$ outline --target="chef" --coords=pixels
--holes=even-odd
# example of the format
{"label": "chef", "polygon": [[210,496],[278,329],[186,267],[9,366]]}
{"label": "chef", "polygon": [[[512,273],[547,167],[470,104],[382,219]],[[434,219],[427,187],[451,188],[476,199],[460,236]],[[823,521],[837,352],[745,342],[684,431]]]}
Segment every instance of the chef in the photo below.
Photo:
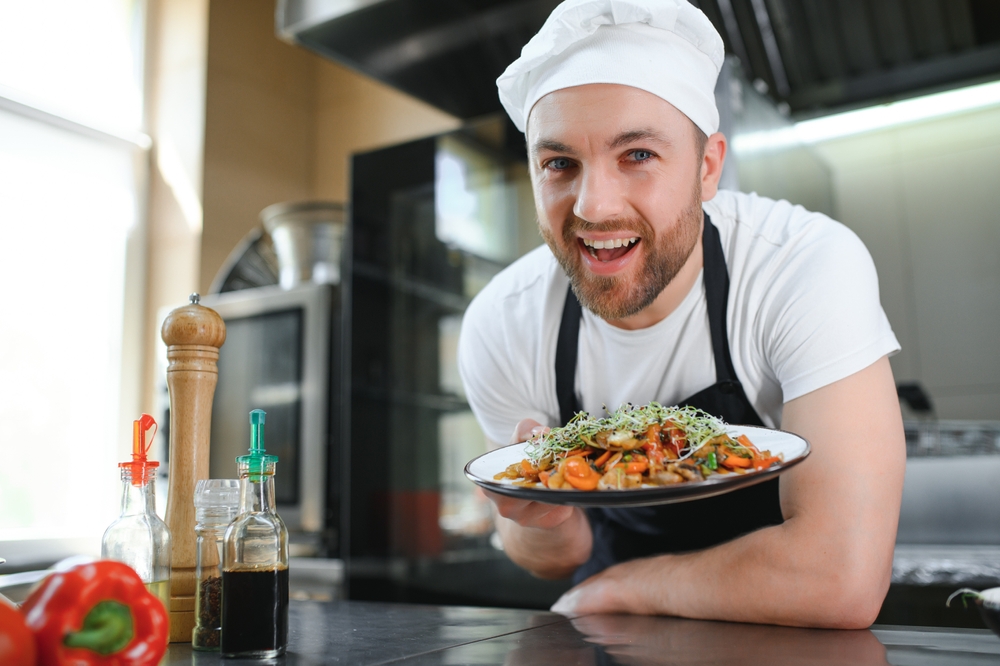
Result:
{"label": "chef", "polygon": [[474,300],[463,321],[458,360],[470,404],[491,444],[522,441],[546,427],[562,425],[579,409],[599,416],[627,402],[693,405],[735,424],[761,424],[798,433],[812,443],[811,457],[777,479],[714,498],[657,507],[582,509],[491,495],[503,548],[512,560],[541,578],[572,578],[575,584],[552,608],[564,614],[609,613],[666,614],[696,618],[838,628],[864,628],[874,621],[888,588],[905,464],[904,434],[888,356],[900,349],[880,304],[875,266],[861,241],[842,224],[784,201],[717,189],[727,151],[713,92],[725,50],[719,35],[701,12],[683,0],[566,0],[497,81],[502,103],[516,126],[525,133],[539,229],[546,243],[501,272]]}

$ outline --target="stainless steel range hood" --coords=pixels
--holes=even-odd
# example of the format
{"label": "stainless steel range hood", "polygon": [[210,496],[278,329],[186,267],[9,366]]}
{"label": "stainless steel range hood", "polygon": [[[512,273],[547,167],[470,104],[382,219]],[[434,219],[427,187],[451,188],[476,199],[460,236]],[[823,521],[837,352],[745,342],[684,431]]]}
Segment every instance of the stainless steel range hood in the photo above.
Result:
{"label": "stainless steel range hood", "polygon": [[276,23],[279,36],[372,76],[456,116],[468,119],[500,111],[494,82],[546,19],[559,0],[340,0],[280,0],[277,7]]}
{"label": "stainless steel range hood", "polygon": [[[728,53],[739,58],[743,71],[756,87],[789,111],[810,114],[833,108],[869,104],[1000,76],[1000,3],[995,0],[855,0],[835,3],[812,0],[689,0],[704,11],[722,36]],[[559,0],[278,0],[276,23],[279,36],[383,81],[452,114],[467,119],[501,110],[494,82],[557,5]]]}

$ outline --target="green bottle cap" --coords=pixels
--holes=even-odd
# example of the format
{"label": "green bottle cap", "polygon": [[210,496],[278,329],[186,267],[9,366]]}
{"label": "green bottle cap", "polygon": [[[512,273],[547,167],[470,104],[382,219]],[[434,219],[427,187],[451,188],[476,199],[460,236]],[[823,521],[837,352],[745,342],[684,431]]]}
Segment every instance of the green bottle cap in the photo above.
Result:
{"label": "green bottle cap", "polygon": [[251,443],[248,455],[240,456],[236,459],[238,464],[246,464],[252,478],[265,474],[268,466],[278,462],[278,456],[266,454],[264,444],[264,427],[266,412],[259,409],[250,411]]}

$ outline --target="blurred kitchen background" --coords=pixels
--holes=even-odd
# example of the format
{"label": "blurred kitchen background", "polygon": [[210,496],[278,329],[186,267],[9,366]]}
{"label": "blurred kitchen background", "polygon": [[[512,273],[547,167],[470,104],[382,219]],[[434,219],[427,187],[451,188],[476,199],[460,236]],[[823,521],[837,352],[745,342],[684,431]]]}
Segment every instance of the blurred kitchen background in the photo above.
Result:
{"label": "blurred kitchen background", "polygon": [[[300,596],[545,607],[567,586],[522,574],[497,548],[486,501],[462,475],[465,463],[486,447],[465,400],[453,358],[463,310],[477,291],[502,268],[539,243],[522,138],[502,114],[493,82],[557,3],[549,0],[122,0],[0,2],[0,226],[7,240],[0,275],[9,286],[0,325],[0,553],[0,575],[17,576],[70,555],[92,555],[118,508],[117,462],[130,450],[130,421],[145,410],[165,424],[164,351],[158,335],[163,315],[197,291],[228,320],[213,421],[212,476],[234,477],[232,459],[248,442],[247,410],[268,410],[268,443],[280,456],[277,501],[292,530],[294,593]],[[1000,586],[1000,359],[995,343],[1000,327],[1000,4],[992,0],[698,0],[726,41],[727,59],[716,93],[731,149],[723,186],[785,199],[833,216],[858,233],[874,256],[885,310],[904,349],[892,361],[906,420],[909,461],[892,588],[879,622],[979,626],[978,615],[943,608],[945,596],[958,586]]]}

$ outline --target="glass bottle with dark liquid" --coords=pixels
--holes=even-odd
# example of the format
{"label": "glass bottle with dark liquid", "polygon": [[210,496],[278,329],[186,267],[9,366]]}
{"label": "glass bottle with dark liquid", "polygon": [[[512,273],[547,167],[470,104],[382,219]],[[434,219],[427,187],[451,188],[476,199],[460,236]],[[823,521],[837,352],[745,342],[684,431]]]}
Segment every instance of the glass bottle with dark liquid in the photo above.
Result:
{"label": "glass bottle with dark liquid", "polygon": [[271,658],[285,654],[288,625],[288,532],[275,510],[274,477],[277,456],[264,454],[264,433],[265,411],[255,409],[250,413],[251,433],[251,446],[249,454],[237,458],[240,492],[239,514],[227,528],[224,543],[222,583],[221,651],[222,657]]}

